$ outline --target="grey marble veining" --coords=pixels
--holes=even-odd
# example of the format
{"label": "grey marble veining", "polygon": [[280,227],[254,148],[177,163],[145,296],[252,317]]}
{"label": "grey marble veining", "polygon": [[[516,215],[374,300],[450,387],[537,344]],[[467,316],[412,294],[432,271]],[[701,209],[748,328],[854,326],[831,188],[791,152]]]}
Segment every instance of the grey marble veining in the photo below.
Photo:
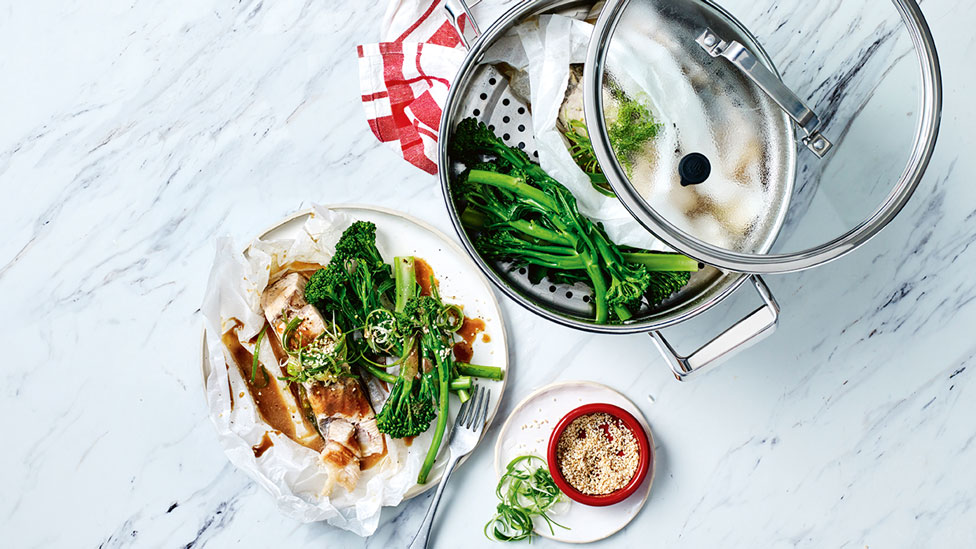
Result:
{"label": "grey marble veining", "polygon": [[[165,3],[4,2],[0,7],[0,101],[4,115],[0,130],[0,309],[3,313],[0,413],[6,420],[0,519],[12,547],[192,547],[265,546],[392,547],[405,545],[420,524],[428,496],[385,511],[376,535],[365,540],[322,524],[299,524],[277,514],[268,496],[228,463],[206,418],[199,367],[201,323],[198,312],[217,235],[246,239],[307,203],[373,203],[405,210],[451,233],[435,179],[401,161],[371,136],[360,108],[354,45],[375,40],[383,3],[185,0]],[[599,547],[967,547],[976,545],[976,395],[972,379],[976,372],[976,280],[976,204],[971,59],[976,8],[964,0],[926,0],[922,5],[940,48],[946,95],[940,146],[915,197],[891,226],[857,252],[820,269],[767,279],[784,310],[776,334],[699,379],[678,385],[646,336],[594,336],[551,325],[505,300],[513,368],[499,419],[534,388],[561,379],[591,379],[621,389],[646,413],[658,443],[658,472],[648,505],[631,525]],[[843,35],[861,31],[881,44],[833,107],[829,89],[815,89],[810,98],[843,121],[873,95],[898,106],[904,103],[897,89],[870,89],[869,81],[904,52],[904,43],[883,39],[893,28],[872,18],[874,4],[862,2],[846,27],[824,31],[818,44],[838,69],[849,68],[866,46],[842,41]],[[497,424],[481,449],[455,474],[433,536],[434,547],[489,546],[480,529],[493,510],[492,451]],[[751,21],[786,77],[800,87],[830,79],[818,66],[778,25],[803,19],[812,26],[842,7],[836,2],[817,2],[812,16],[788,6],[742,2],[736,14]],[[668,332],[683,349],[727,325],[758,301],[745,290],[714,312]],[[476,10],[489,19],[514,2],[484,1]]]}

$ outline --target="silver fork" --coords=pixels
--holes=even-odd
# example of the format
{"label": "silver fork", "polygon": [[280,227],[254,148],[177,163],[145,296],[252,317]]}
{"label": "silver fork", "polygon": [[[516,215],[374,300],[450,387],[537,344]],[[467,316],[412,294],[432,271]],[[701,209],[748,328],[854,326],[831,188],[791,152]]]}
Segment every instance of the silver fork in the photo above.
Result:
{"label": "silver fork", "polygon": [[473,450],[476,446],[484,429],[491,391],[475,385],[471,398],[461,406],[449,439],[449,456],[446,468],[418,533],[410,544],[408,549],[423,549],[427,547],[428,540],[436,511],[445,487],[458,461]]}

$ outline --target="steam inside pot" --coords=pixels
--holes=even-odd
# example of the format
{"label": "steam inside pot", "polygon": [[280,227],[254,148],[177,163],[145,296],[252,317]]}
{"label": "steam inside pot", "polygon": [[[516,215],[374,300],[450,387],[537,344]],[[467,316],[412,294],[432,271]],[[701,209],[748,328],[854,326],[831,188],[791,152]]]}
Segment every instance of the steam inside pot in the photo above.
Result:
{"label": "steam inside pot", "polygon": [[[769,244],[784,213],[793,179],[792,129],[784,114],[760,89],[740,75],[730,71],[719,71],[715,77],[714,60],[699,48],[692,48],[698,28],[681,18],[665,16],[648,2],[632,4],[626,17],[622,19],[610,42],[603,84],[605,90],[621,89],[622,93],[604,93],[604,116],[607,127],[615,123],[621,109],[621,98],[637,98],[646,103],[661,125],[660,133],[629,159],[618,158],[625,167],[626,178],[652,210],[682,231],[704,242],[734,251],[755,252]],[[710,175],[700,184],[683,186],[678,167],[684,157],[692,153],[704,155],[711,167]]]}

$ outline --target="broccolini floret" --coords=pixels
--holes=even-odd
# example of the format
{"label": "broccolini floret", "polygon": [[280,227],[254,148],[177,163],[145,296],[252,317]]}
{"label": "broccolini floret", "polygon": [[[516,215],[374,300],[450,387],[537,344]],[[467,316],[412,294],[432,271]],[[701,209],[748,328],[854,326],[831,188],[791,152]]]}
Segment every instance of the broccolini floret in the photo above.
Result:
{"label": "broccolini floret", "polygon": [[[470,167],[463,175],[454,189],[455,200],[465,209],[460,217],[468,230],[480,233],[474,240],[475,249],[489,258],[510,262],[515,266],[532,265],[545,269],[552,280],[586,280],[593,289],[594,319],[597,323],[629,320],[644,301],[655,306],[689,281],[690,273],[698,269],[697,262],[682,255],[641,251],[624,253],[609,238],[601,227],[579,213],[576,199],[568,189],[531,161],[523,151],[508,146],[484,124],[470,117],[460,122],[453,135],[449,148],[453,156]],[[680,275],[660,277],[654,274],[659,271],[685,273]],[[486,162],[495,164],[484,170]]]}
{"label": "broccolini floret", "polygon": [[357,221],[344,231],[336,246],[336,251],[326,268],[318,270],[313,274],[305,288],[305,298],[310,303],[337,316],[336,322],[345,327],[358,327],[364,325],[368,313],[384,306],[384,300],[390,301],[389,293],[394,287],[391,268],[384,261],[376,246],[376,224],[364,221]]}
{"label": "broccolini floret", "polygon": [[390,391],[388,398],[382,409],[376,416],[378,429],[394,438],[413,437],[425,432],[437,414],[438,395],[435,380],[430,375],[422,374],[418,380],[418,355],[415,347],[401,366],[400,372]]}

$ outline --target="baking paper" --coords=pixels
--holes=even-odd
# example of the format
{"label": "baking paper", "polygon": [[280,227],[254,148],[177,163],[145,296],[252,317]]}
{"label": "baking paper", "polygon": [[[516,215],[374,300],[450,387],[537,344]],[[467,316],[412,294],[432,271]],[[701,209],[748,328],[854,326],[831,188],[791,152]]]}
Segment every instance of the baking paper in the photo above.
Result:
{"label": "baking paper", "polygon": [[[205,384],[210,416],[226,454],[232,463],[247,474],[272,495],[281,512],[302,522],[324,521],[362,536],[371,535],[377,528],[381,507],[398,505],[415,483],[426,452],[408,452],[402,441],[385,437],[389,453],[385,460],[362,473],[356,489],[350,493],[337,484],[329,497],[321,494],[328,475],[319,464],[319,454],[273,431],[260,417],[236,365],[226,355],[220,336],[240,321],[239,338],[246,349],[253,349],[248,341],[260,331],[265,321],[260,305],[260,297],[272,273],[290,262],[327,263],[342,232],[353,221],[347,216],[316,205],[297,238],[284,240],[253,241],[246,254],[229,238],[220,238],[202,309],[206,326],[206,339],[210,369]],[[269,432],[274,445],[257,459],[252,449]],[[428,448],[433,432],[432,428],[412,442],[418,448]],[[264,345],[260,355],[264,364],[276,363],[269,345]]]}
{"label": "baking paper", "polygon": [[651,250],[668,250],[665,246],[639,224],[616,198],[608,197],[594,190],[588,176],[576,165],[556,124],[569,82],[570,65],[584,62],[593,25],[573,18],[556,15],[544,15],[524,22],[515,27],[514,33],[500,40],[486,56],[486,61],[504,61],[516,69],[527,72],[529,78],[533,132],[541,166],[550,175],[564,185],[576,196],[580,212],[592,220],[602,222],[609,236],[615,243]]}

